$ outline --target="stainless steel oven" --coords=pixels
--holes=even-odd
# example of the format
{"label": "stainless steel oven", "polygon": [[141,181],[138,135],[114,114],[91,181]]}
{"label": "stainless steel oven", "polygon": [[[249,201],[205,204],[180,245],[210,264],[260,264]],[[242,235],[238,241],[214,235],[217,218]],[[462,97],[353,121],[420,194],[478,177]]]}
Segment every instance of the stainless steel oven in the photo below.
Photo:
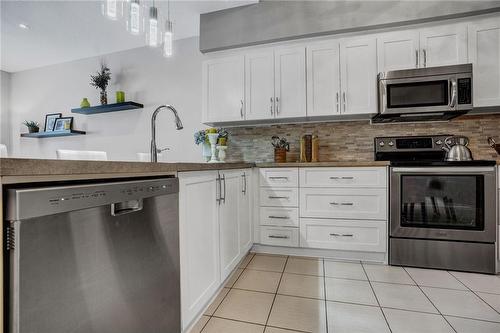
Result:
{"label": "stainless steel oven", "polygon": [[375,122],[393,121],[404,121],[408,119],[413,121],[426,120],[451,119],[463,114],[472,109],[473,105],[472,97],[472,64],[459,65],[417,69],[391,71],[379,74],[378,82],[379,98],[379,115],[375,118]]}
{"label": "stainless steel oven", "polygon": [[451,269],[495,273],[496,207],[497,194],[495,166],[425,166],[421,167],[411,166],[391,166],[390,189],[390,264]]}

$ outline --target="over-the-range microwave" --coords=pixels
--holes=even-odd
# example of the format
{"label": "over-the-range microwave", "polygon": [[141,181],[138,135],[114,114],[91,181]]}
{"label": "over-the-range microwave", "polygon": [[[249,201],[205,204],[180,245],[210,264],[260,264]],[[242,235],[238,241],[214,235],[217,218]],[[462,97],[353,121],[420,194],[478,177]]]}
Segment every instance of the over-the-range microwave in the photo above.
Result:
{"label": "over-the-range microwave", "polygon": [[442,120],[452,119],[473,109],[472,78],[472,64],[457,65],[415,69],[391,71],[379,74],[378,80],[379,100],[379,114],[374,118],[373,122]]}

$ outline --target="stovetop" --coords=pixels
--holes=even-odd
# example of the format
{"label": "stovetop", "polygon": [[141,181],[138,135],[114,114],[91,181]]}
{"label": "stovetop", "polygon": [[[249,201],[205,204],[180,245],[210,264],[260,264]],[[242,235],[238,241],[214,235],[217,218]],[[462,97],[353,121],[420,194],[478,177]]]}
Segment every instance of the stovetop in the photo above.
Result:
{"label": "stovetop", "polygon": [[461,161],[416,161],[412,160],[410,161],[390,161],[390,165],[393,166],[416,167],[456,167],[477,166],[492,166],[496,165],[496,160],[483,160]]}

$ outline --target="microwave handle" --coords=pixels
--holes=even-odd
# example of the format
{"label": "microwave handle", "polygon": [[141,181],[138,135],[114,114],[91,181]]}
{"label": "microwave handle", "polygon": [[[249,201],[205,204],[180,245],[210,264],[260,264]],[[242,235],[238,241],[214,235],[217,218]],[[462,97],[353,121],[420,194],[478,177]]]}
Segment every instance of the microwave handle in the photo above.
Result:
{"label": "microwave handle", "polygon": [[450,83],[451,97],[449,105],[449,107],[455,108],[457,101],[457,83],[456,79],[450,79],[449,82]]}

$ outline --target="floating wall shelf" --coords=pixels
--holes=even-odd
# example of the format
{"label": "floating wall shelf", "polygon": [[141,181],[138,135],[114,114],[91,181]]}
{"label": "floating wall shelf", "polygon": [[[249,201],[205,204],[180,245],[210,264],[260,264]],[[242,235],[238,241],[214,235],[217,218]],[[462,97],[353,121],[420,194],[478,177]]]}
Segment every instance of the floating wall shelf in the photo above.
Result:
{"label": "floating wall shelf", "polygon": [[136,109],[142,109],[145,105],[136,102],[128,101],[129,102],[118,103],[103,105],[96,106],[84,108],[76,108],[71,110],[72,113],[76,113],[88,115],[95,114],[113,112],[129,110]]}
{"label": "floating wall shelf", "polygon": [[39,138],[57,137],[68,136],[81,135],[85,135],[86,133],[85,131],[71,130],[62,130],[60,131],[43,132],[29,133],[22,133],[20,137]]}

